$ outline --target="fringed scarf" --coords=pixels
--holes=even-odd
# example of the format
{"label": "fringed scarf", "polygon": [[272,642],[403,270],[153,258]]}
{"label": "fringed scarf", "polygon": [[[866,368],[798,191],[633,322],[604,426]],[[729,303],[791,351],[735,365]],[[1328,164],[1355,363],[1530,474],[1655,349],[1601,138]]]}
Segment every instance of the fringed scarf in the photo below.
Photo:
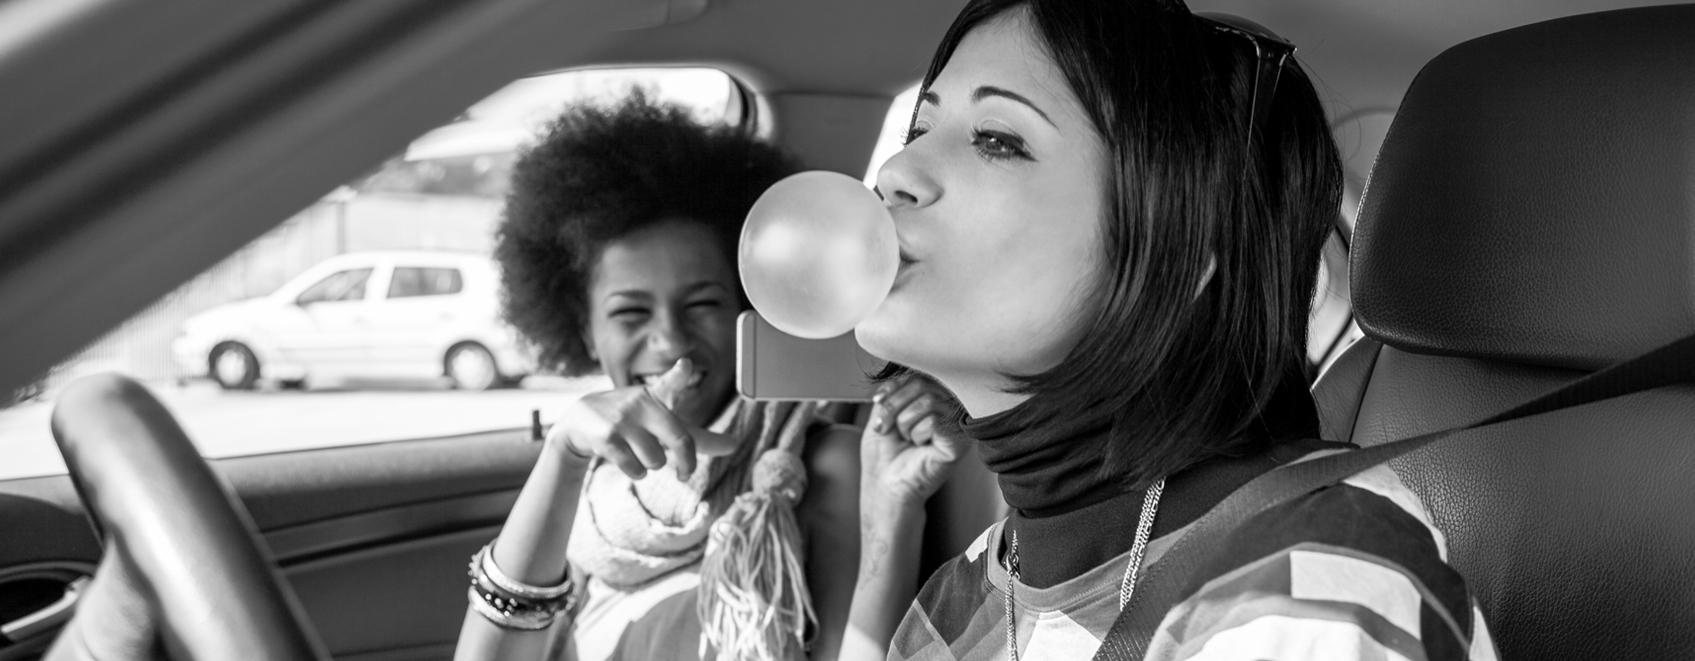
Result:
{"label": "fringed scarf", "polygon": [[703,630],[702,655],[709,643],[723,661],[788,661],[804,658],[807,631],[816,622],[805,580],[800,533],[792,511],[807,487],[801,455],[809,428],[818,421],[818,403],[736,401],[707,429],[739,439],[736,450],[728,456],[703,459],[686,482],[667,470],[651,471],[643,480],[632,480],[612,464],[597,459],[590,467],[567,552],[571,564],[614,588],[629,590],[700,560],[699,611]]}

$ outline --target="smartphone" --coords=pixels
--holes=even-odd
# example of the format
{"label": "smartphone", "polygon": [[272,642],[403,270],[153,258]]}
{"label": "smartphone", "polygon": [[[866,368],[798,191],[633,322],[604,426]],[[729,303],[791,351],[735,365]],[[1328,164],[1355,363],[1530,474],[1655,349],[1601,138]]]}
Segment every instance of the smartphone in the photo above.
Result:
{"label": "smartphone", "polygon": [[800,400],[869,401],[875,388],[870,377],[883,368],[886,362],[873,356],[860,347],[852,332],[831,339],[812,340],[796,337],[779,330],[750,309],[738,317],[737,339],[738,343],[737,388],[743,396],[758,400]]}

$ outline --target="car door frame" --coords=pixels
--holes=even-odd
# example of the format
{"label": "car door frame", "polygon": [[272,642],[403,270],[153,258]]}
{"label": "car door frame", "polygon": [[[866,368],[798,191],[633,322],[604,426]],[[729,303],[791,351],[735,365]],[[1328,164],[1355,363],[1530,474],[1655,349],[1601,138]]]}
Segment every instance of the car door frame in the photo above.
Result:
{"label": "car door frame", "polygon": [[[371,302],[370,329],[372,340],[369,355],[370,369],[394,376],[433,377],[442,375],[446,350],[459,333],[457,328],[464,323],[463,312],[453,312],[452,304],[467,302],[469,270],[465,265],[453,260],[410,260],[395,258],[390,264],[380,298]],[[459,291],[451,294],[393,298],[389,296],[395,275],[400,268],[449,269],[459,273],[461,286]]]}
{"label": "car door frame", "polygon": [[[308,325],[300,330],[273,330],[271,339],[283,360],[304,366],[307,372],[316,376],[354,374],[362,372],[370,363],[370,344],[369,319],[375,287],[387,287],[386,260],[375,260],[364,263],[349,263],[330,270],[295,293],[285,305],[294,307],[286,313],[296,315]],[[341,273],[365,269],[372,271],[365,281],[363,296],[356,300],[325,301],[302,304],[298,301],[300,295],[323,280]]]}

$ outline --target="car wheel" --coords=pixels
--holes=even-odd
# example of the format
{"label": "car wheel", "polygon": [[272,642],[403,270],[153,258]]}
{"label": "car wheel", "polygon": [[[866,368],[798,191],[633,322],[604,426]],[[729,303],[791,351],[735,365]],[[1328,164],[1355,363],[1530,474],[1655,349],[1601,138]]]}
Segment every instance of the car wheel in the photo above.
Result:
{"label": "car wheel", "polygon": [[474,343],[465,343],[453,347],[447,354],[445,360],[445,372],[452,382],[453,387],[460,390],[477,391],[486,390],[498,384],[501,378],[494,357],[485,347]]}
{"label": "car wheel", "polygon": [[226,342],[216,346],[211,353],[209,359],[209,371],[214,380],[225,390],[248,390],[254,387],[259,377],[259,362],[250,349],[240,343]]}

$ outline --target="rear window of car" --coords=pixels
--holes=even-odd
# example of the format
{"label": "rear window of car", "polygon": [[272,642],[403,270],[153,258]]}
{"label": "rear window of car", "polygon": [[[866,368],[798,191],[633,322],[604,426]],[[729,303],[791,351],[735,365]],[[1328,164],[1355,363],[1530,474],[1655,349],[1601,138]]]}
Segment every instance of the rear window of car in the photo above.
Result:
{"label": "rear window of car", "polygon": [[[345,183],[123,323],[29,387],[0,399],[0,480],[65,472],[47,424],[57,391],[82,375],[116,371],[143,382],[170,409],[206,457],[225,457],[523,428],[537,410],[546,424],[570,399],[608,386],[605,377],[567,378],[537,371],[526,343],[501,321],[492,297],[448,295],[468,292],[462,270],[404,262],[405,255],[419,252],[490,257],[511,170],[519,155],[565,107],[577,103],[611,103],[639,88],[654,99],[679,104],[704,124],[746,125],[752,121],[744,88],[721,70],[706,68],[612,68],[551,73],[519,79],[469,107],[453,121],[423,134],[368,173]],[[321,302],[363,300],[371,287],[392,298],[441,296],[450,309],[413,317],[382,315],[406,309],[353,311]],[[225,388],[208,366],[237,343],[252,353],[258,374],[249,387]],[[340,270],[308,284],[295,281],[327,259],[354,253],[373,253],[367,262],[397,263],[389,273],[364,267]],[[496,362],[494,383],[457,386],[448,366]],[[275,337],[254,339],[254,328],[272,326]],[[238,369],[243,360],[223,361]]]}
{"label": "rear window of car", "polygon": [[395,267],[386,297],[390,299],[412,297],[437,296],[456,294],[462,290],[463,285],[460,270],[451,268],[406,267]]}

